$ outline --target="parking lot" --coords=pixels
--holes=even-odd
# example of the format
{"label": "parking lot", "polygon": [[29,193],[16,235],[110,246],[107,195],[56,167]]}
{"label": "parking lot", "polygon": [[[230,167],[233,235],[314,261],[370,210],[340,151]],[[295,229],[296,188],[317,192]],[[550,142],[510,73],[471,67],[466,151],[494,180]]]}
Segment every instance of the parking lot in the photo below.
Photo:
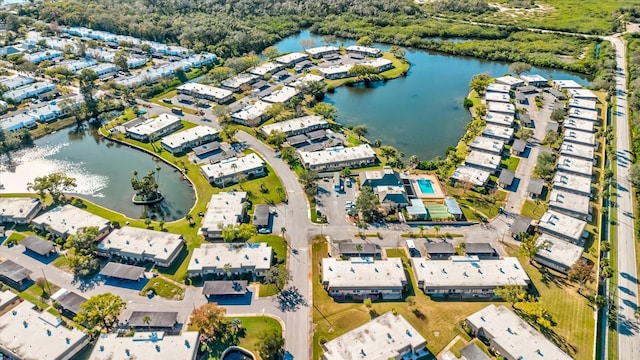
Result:
{"label": "parking lot", "polygon": [[345,182],[343,182],[343,191],[336,191],[332,177],[327,177],[317,181],[316,208],[321,214],[326,216],[328,222],[338,224],[342,221],[346,221],[347,212],[344,205],[348,202],[355,203],[356,198],[355,181],[351,187]]}

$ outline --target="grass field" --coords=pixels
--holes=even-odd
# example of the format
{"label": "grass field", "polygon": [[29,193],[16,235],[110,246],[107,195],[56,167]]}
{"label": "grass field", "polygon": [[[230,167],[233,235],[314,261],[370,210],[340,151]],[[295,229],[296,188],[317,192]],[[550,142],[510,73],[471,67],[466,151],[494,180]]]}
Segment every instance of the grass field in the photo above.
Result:
{"label": "grass field", "polygon": [[535,220],[539,220],[546,211],[547,211],[548,207],[547,203],[543,201],[540,202],[540,204],[536,204],[534,200],[527,199],[524,204],[521,210],[521,215],[528,217]]}
{"label": "grass field", "polygon": [[519,164],[520,160],[520,158],[513,156],[508,157],[508,158],[501,160],[501,166],[507,169],[508,170],[513,171],[515,172]]}
{"label": "grass field", "polygon": [[[286,243],[281,236],[277,235],[257,235],[248,241],[253,243],[260,242],[266,242],[273,249],[274,255],[278,260],[283,262],[279,266],[286,269],[287,247]],[[279,292],[278,287],[274,284],[263,285],[261,284],[259,288],[259,297],[265,297],[274,295]],[[284,284],[281,284],[280,287],[284,286]],[[281,229],[273,229],[278,231]]]}
{"label": "grass field", "polygon": [[147,296],[147,291],[152,290],[157,296],[172,300],[182,300],[184,297],[184,288],[170,280],[164,278],[159,276],[150,280],[140,292],[140,296]]}

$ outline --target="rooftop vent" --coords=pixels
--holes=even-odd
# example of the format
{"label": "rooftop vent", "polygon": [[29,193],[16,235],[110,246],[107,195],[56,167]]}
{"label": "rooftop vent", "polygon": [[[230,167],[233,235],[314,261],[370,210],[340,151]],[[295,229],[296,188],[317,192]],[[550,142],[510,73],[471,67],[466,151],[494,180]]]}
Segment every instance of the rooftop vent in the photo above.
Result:
{"label": "rooftop vent", "polygon": [[104,346],[101,345],[99,348],[99,349],[101,352],[104,351]]}

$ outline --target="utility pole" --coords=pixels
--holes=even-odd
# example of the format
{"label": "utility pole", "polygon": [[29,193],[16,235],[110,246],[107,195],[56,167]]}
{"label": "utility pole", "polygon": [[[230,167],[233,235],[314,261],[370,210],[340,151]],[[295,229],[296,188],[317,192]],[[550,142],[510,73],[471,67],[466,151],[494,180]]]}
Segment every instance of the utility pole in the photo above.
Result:
{"label": "utility pole", "polygon": [[47,279],[43,268],[41,268],[41,271],[43,275],[49,294],[50,298],[53,294],[51,292],[51,291],[48,280]]}

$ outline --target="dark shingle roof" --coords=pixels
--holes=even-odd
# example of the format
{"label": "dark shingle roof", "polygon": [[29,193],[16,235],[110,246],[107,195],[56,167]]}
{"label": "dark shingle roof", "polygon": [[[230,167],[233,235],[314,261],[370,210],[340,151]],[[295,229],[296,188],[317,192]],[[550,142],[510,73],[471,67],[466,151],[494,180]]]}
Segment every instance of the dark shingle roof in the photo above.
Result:
{"label": "dark shingle roof", "polygon": [[505,169],[503,169],[500,174],[498,181],[501,184],[508,186],[510,186],[513,182],[515,176],[515,172]]}
{"label": "dark shingle roof", "polygon": [[21,244],[27,249],[38,254],[43,256],[48,254],[52,252],[55,248],[53,244],[36,236],[32,235],[21,241]]}
{"label": "dark shingle roof", "polygon": [[524,151],[526,146],[526,142],[522,140],[518,139],[515,139],[512,145],[512,149],[513,151],[522,152]]}
{"label": "dark shingle roof", "polygon": [[355,254],[359,253],[366,254],[377,254],[381,252],[374,244],[366,243],[360,243],[362,246],[362,250],[358,251],[356,248],[356,243],[350,242],[339,243],[339,250],[341,254]]}
{"label": "dark shingle roof", "polygon": [[535,195],[540,195],[542,192],[544,184],[544,180],[535,178],[536,179],[531,178],[529,183],[527,191],[528,192]]}
{"label": "dark shingle roof", "polygon": [[527,231],[531,225],[532,219],[527,217],[521,216],[517,216],[514,221],[510,228],[511,233],[516,234]]}
{"label": "dark shingle roof", "polygon": [[440,243],[427,243],[425,246],[426,252],[429,254],[454,254],[455,252],[453,245],[450,243],[442,242]]}
{"label": "dark shingle roof", "polygon": [[10,260],[6,260],[0,263],[0,277],[4,277],[14,282],[18,283],[24,280],[29,278],[29,277],[32,272],[28,269]]}
{"label": "dark shingle roof", "polygon": [[138,280],[143,277],[145,268],[112,262],[110,262],[100,271],[100,275],[128,280]]}
{"label": "dark shingle roof", "polygon": [[490,243],[466,243],[465,246],[465,253],[468,254],[481,254],[492,253],[495,251],[494,250]]}
{"label": "dark shingle roof", "polygon": [[[134,311],[130,316],[128,320],[129,327],[152,327],[156,328],[163,327],[173,327],[177,322],[178,312],[154,312],[138,311]],[[150,317],[149,324],[147,324],[143,321],[146,315]]]}
{"label": "dark shingle roof", "polygon": [[256,226],[267,226],[269,223],[269,206],[264,204],[259,204],[255,206],[253,218],[253,224]]}
{"label": "dark shingle roof", "polygon": [[485,354],[476,344],[472,342],[467,345],[460,350],[460,354],[467,360],[490,360],[490,357]]}
{"label": "dark shingle roof", "polygon": [[76,314],[80,311],[80,305],[86,301],[87,299],[73,292],[68,291],[64,294],[56,299],[56,300],[63,308],[68,310]]}
{"label": "dark shingle roof", "polygon": [[238,280],[236,281],[205,281],[203,287],[202,294],[206,296],[236,295],[244,295],[247,290],[247,286],[248,282],[245,280]]}
{"label": "dark shingle roof", "polygon": [[521,122],[526,125],[530,125],[532,121],[529,115],[524,113],[519,113],[518,117]]}

